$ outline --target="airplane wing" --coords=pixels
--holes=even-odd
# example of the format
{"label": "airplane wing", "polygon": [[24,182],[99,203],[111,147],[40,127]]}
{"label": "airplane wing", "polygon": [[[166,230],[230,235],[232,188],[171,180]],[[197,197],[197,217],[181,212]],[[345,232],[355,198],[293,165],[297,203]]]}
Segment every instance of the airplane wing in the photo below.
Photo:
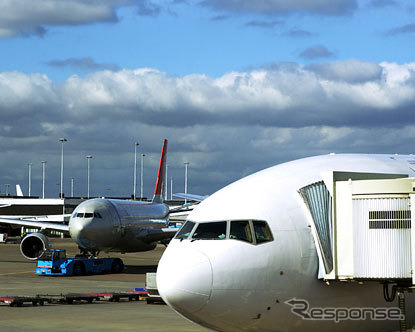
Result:
{"label": "airplane wing", "polygon": [[1,217],[0,219],[0,223],[12,225],[29,227],[42,229],[43,230],[55,230],[69,233],[69,226],[64,224],[59,223],[47,222],[43,222],[34,220],[19,218],[5,218]]}
{"label": "airplane wing", "polygon": [[208,197],[206,196],[204,196],[192,194],[181,193],[177,193],[172,195],[174,195],[174,196],[190,200],[199,202],[202,201]]}
{"label": "airplane wing", "polygon": [[163,228],[159,229],[147,229],[143,232],[144,231],[140,232],[140,233],[138,237],[144,241],[150,243],[172,238],[175,235],[179,228]]}

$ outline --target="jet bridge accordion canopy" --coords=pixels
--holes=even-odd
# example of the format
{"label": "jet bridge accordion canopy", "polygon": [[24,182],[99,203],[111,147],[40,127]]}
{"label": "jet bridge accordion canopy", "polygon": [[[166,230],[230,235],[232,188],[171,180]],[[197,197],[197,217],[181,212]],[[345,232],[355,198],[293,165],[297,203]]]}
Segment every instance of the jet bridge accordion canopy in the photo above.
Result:
{"label": "jet bridge accordion canopy", "polygon": [[326,273],[330,273],[333,269],[333,252],[332,233],[333,229],[332,224],[332,198],[326,186],[323,181],[321,181],[299,189],[299,192],[304,200],[314,221],[316,232],[316,238],[320,251]]}

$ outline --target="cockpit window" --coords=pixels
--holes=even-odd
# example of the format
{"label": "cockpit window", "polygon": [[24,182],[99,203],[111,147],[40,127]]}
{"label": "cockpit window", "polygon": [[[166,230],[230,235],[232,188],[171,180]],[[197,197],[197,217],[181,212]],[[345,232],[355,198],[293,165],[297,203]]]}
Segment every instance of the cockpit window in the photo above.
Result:
{"label": "cockpit window", "polygon": [[101,214],[97,212],[92,213],[88,213],[78,212],[79,213],[74,213],[73,217],[82,218],[90,218],[94,217],[98,218],[102,218]]}
{"label": "cockpit window", "polygon": [[257,244],[263,243],[265,242],[272,241],[273,239],[271,231],[268,225],[265,221],[254,220],[252,221],[255,234],[255,236]]}
{"label": "cockpit window", "polygon": [[214,222],[200,223],[193,234],[192,238],[195,239],[225,239],[226,237],[226,233],[227,223],[226,221],[222,221],[220,222]]}
{"label": "cockpit window", "polygon": [[231,222],[229,238],[231,239],[235,239],[244,241],[249,242],[253,242],[250,225],[248,220],[235,220]]}
{"label": "cockpit window", "polygon": [[186,239],[188,238],[195,224],[195,223],[190,221],[186,221],[184,225],[182,225],[182,226],[178,232],[175,237],[177,239],[182,239],[180,240]]}

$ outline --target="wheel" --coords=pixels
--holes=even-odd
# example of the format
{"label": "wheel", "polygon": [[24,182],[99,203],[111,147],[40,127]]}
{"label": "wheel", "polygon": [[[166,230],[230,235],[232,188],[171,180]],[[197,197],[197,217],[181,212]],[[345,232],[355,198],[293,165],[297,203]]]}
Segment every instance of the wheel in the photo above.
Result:
{"label": "wheel", "polygon": [[73,271],[73,275],[77,276],[85,274],[85,268],[83,264],[84,263],[78,262],[74,264]]}
{"label": "wheel", "polygon": [[113,261],[111,269],[112,274],[113,273],[119,273],[123,271],[124,267],[124,265],[121,259],[117,258]]}

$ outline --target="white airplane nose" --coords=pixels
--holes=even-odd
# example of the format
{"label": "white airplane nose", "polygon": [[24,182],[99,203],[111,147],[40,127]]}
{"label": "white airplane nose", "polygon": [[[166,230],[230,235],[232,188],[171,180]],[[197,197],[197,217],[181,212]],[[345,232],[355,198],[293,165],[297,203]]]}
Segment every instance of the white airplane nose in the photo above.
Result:
{"label": "white airplane nose", "polygon": [[91,240],[91,236],[94,235],[91,231],[91,225],[92,221],[91,219],[79,218],[71,218],[69,224],[69,230],[71,238],[75,240],[78,244],[86,248],[91,246],[90,242]]}
{"label": "white airplane nose", "polygon": [[157,286],[160,294],[164,301],[177,311],[184,315],[193,313],[202,309],[206,304],[210,297],[212,286],[212,271],[211,264],[207,256],[196,249],[192,250],[183,250],[176,247],[168,247],[164,253],[159,263],[157,273]]}

